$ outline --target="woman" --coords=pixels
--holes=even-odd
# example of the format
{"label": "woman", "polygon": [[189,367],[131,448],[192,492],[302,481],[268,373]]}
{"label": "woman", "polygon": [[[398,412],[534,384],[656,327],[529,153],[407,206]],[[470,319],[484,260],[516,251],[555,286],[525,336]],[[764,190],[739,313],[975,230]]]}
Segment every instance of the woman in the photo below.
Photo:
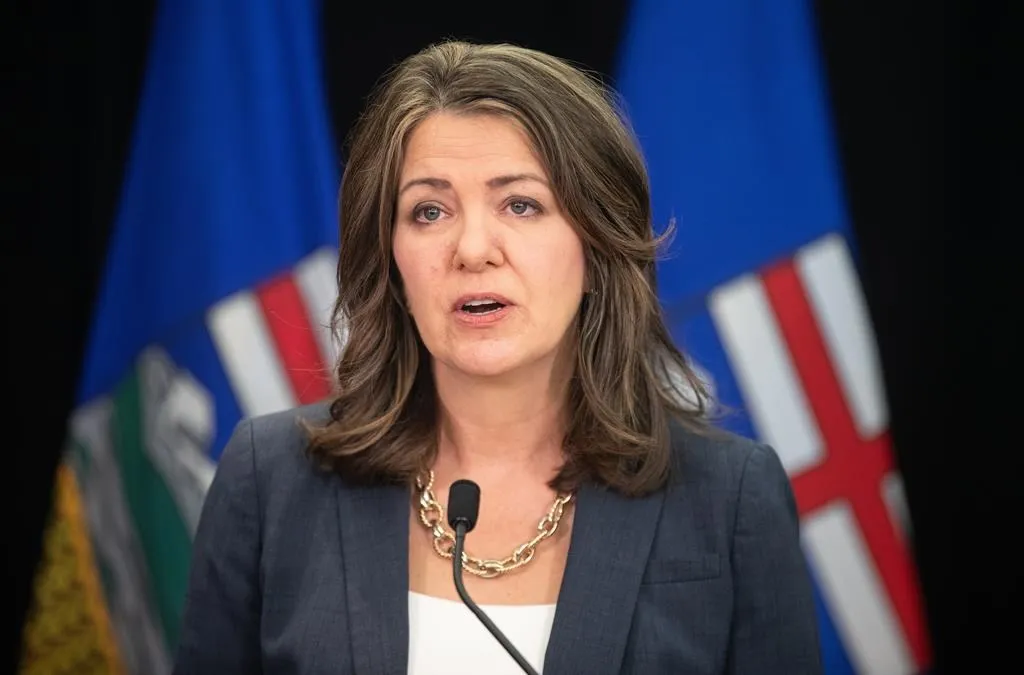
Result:
{"label": "woman", "polygon": [[347,331],[333,402],[242,422],[223,452],[197,534],[176,673],[518,673],[520,669],[461,603],[452,584],[451,539],[443,513],[449,485],[469,478],[481,486],[480,514],[462,562],[468,591],[534,666],[545,673],[819,673],[816,618],[790,486],[774,450],[710,428],[704,389],[668,335],[656,300],[654,259],[660,239],[653,235],[647,177],[637,147],[600,86],[579,71],[545,54],[513,47],[444,43],[407,59],[380,85],[354,134],[342,186],[336,322]]}

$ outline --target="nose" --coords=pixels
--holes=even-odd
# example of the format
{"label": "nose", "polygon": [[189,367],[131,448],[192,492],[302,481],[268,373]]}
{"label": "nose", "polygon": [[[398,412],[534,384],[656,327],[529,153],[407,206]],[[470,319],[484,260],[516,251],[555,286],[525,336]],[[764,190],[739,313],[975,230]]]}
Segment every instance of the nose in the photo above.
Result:
{"label": "nose", "polygon": [[479,213],[461,220],[460,227],[456,229],[456,239],[454,245],[453,265],[455,269],[473,272],[483,271],[487,268],[503,265],[504,259],[503,249],[498,224],[485,214]]}

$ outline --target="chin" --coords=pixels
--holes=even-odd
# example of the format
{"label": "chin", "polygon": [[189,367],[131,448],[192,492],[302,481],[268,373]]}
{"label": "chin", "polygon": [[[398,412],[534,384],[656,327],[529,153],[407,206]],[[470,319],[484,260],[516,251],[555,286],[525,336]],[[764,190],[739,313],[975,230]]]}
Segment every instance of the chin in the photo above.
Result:
{"label": "chin", "polygon": [[443,360],[448,367],[466,375],[478,377],[495,377],[503,375],[518,369],[528,362],[526,355],[510,349],[496,349],[492,345],[485,348],[478,347],[469,349],[460,350]]}

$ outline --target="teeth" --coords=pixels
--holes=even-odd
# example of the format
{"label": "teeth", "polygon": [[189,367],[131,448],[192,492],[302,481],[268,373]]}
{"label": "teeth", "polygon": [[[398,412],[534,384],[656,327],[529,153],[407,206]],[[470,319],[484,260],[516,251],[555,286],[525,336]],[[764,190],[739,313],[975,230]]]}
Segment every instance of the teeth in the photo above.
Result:
{"label": "teeth", "polygon": [[481,300],[476,300],[470,301],[464,304],[464,306],[479,306],[493,304],[502,304],[497,301],[489,299],[485,299]]}

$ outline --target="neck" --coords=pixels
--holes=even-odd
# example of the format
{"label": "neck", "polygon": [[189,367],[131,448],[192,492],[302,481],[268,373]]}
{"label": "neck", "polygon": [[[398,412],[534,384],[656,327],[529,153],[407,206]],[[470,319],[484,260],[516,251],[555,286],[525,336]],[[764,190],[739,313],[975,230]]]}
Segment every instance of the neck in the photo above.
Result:
{"label": "neck", "polygon": [[510,472],[536,474],[546,480],[550,479],[562,464],[562,441],[566,426],[566,406],[569,378],[557,368],[540,368],[497,378],[476,378],[435,363],[434,374],[440,409],[437,463],[461,475],[486,477],[506,475]]}

